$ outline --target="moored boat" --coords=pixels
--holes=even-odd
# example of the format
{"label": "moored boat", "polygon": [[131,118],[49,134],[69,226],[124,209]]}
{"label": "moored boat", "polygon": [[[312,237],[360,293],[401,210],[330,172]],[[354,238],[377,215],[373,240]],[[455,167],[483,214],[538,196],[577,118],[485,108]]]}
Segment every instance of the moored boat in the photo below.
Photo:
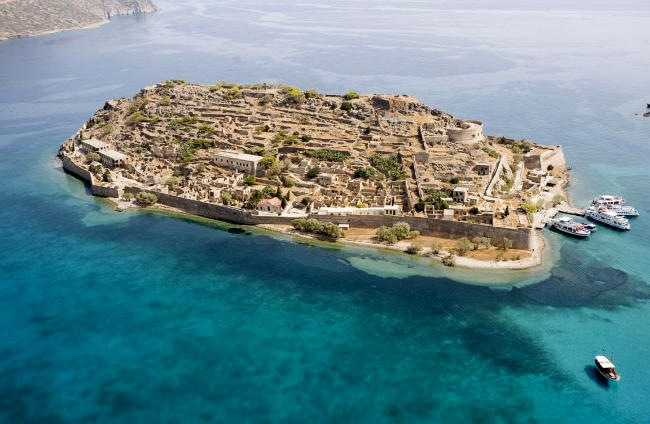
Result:
{"label": "moored boat", "polygon": [[597,230],[597,226],[596,225],[586,221],[581,222],[581,224],[588,230],[591,232],[593,232]]}
{"label": "moored boat", "polygon": [[620,375],[616,372],[614,364],[606,357],[602,355],[597,355],[594,359],[595,366],[598,371],[602,376],[611,381],[620,381]]}
{"label": "moored boat", "polygon": [[597,208],[604,207],[614,212],[620,216],[638,216],[639,214],[638,210],[632,206],[626,204],[626,200],[619,196],[607,195],[600,195],[593,199],[590,206],[599,207]]}
{"label": "moored boat", "polygon": [[585,215],[589,218],[599,222],[617,229],[626,230],[630,230],[631,227],[628,220],[625,218],[620,216],[604,207],[597,208],[592,206],[587,209]]}
{"label": "moored boat", "polygon": [[569,217],[562,217],[550,221],[553,228],[559,231],[564,233],[575,237],[582,238],[586,237],[590,235],[590,231],[583,225],[579,223],[575,222]]}

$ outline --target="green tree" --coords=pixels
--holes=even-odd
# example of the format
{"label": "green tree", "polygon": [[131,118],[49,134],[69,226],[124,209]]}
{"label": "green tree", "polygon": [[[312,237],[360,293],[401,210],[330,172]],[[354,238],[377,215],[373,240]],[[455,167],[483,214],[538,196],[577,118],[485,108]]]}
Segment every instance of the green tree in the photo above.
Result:
{"label": "green tree", "polygon": [[166,184],[169,190],[169,191],[176,192],[178,189],[180,185],[180,183],[179,179],[175,177],[172,177],[167,180]]}
{"label": "green tree", "polygon": [[95,162],[99,162],[101,159],[100,155],[98,153],[94,152],[88,152],[90,153],[86,154],[86,162],[88,163]]}
{"label": "green tree", "polygon": [[475,206],[469,209],[469,213],[473,215],[477,215],[479,213],[479,209]]}
{"label": "green tree", "polygon": [[463,256],[472,249],[472,243],[466,238],[464,237],[457,240],[455,245],[456,251],[460,256]]}
{"label": "green tree", "polygon": [[249,175],[245,177],[243,181],[244,185],[250,186],[255,185],[257,181],[255,176],[253,175]]}
{"label": "green tree", "polygon": [[232,195],[228,192],[222,191],[220,195],[220,198],[223,204],[226,205],[231,205],[232,203]]}
{"label": "green tree", "polygon": [[286,187],[293,187],[295,184],[294,180],[291,177],[284,175],[280,177],[280,180],[283,186]]}
{"label": "green tree", "polygon": [[316,166],[309,169],[306,174],[306,177],[311,179],[317,177],[320,173],[321,172],[320,168]]}
{"label": "green tree", "polygon": [[136,199],[137,203],[144,207],[146,207],[152,205],[156,203],[158,199],[157,198],[153,193],[144,192],[140,192],[136,195]]}
{"label": "green tree", "polygon": [[340,109],[349,112],[352,108],[352,104],[348,101],[343,101],[341,104]]}
{"label": "green tree", "polygon": [[359,95],[356,92],[352,91],[348,91],[343,97],[347,100],[359,99]]}

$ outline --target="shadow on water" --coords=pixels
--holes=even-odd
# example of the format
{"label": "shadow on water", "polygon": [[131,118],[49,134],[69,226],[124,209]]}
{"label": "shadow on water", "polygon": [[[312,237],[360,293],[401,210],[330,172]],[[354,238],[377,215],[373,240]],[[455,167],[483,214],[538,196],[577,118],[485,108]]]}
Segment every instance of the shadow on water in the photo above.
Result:
{"label": "shadow on water", "polygon": [[605,390],[609,390],[613,388],[609,381],[598,372],[595,366],[591,365],[584,366],[584,370],[588,377],[593,381],[600,387]]}

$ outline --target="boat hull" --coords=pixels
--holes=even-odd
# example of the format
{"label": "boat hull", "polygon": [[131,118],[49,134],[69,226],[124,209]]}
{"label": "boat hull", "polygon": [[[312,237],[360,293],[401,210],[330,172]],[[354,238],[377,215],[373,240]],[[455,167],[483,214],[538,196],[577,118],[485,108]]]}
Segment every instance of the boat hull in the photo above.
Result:
{"label": "boat hull", "polygon": [[602,224],[621,231],[626,231],[630,230],[629,224],[627,227],[621,227],[614,224],[597,218],[590,215],[587,215],[588,218],[594,221],[598,222]]}
{"label": "boat hull", "polygon": [[586,234],[574,233],[563,229],[557,226],[553,225],[552,224],[551,228],[556,231],[569,236],[579,239],[583,239],[589,236],[591,234]]}

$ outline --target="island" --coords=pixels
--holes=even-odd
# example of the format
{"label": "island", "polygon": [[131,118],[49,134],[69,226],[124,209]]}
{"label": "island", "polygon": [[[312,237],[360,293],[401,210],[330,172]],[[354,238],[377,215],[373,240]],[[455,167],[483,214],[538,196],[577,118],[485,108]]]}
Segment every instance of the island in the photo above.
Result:
{"label": "island", "polygon": [[540,264],[543,244],[537,230],[562,207],[567,208],[565,187],[568,183],[568,170],[561,145],[545,146],[526,140],[484,135],[482,122],[457,118],[407,95],[363,94],[351,92],[335,96],[281,84],[240,84],[221,82],[215,85],[192,84],[172,79],[144,88],[132,98],[110,99],[72,136],[63,143],[58,154],[66,171],[88,182],[94,195],[112,199],[120,210],[131,207],[158,207],[237,224],[252,225],[306,237],[403,250],[412,254],[430,256],[450,265],[490,268],[525,268]]}
{"label": "island", "polygon": [[95,27],[109,22],[112,16],[156,12],[156,6],[149,0],[0,0],[0,40],[37,35],[75,29]]}

